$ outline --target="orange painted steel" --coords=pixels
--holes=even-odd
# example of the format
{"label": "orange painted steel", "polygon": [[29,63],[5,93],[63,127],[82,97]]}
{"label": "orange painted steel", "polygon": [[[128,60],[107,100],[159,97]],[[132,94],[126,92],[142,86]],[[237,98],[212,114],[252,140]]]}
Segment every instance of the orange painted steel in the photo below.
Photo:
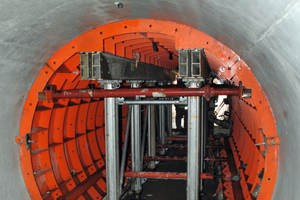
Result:
{"label": "orange painted steel", "polygon": [[[118,22],[104,25],[82,34],[66,44],[49,59],[36,78],[28,94],[24,107],[21,120],[19,139],[30,133],[32,142],[30,150],[26,150],[25,142],[20,142],[20,157],[22,172],[27,189],[32,199],[54,199],[65,196],[76,190],[81,196],[77,199],[96,198],[102,199],[105,195],[106,191],[105,179],[101,178],[89,188],[79,191],[82,185],[87,180],[92,180],[98,172],[105,173],[104,111],[103,100],[98,98],[88,99],[81,98],[63,99],[56,102],[48,101],[39,102],[36,95],[38,91],[44,90],[45,86],[51,84],[57,85],[57,90],[78,89],[87,88],[88,84],[93,83],[99,88],[99,83],[92,81],[80,81],[79,56],[77,52],[92,51],[103,51],[131,58],[134,50],[145,47],[151,47],[151,41],[158,42],[159,46],[171,51],[182,49],[203,48],[213,71],[221,78],[237,85],[241,80],[244,86],[252,89],[252,98],[248,99],[233,97],[233,107],[232,120],[234,120],[234,130],[230,144],[233,149],[236,164],[239,168],[242,162],[248,165],[246,169],[240,169],[242,178],[241,185],[245,199],[248,199],[247,195],[251,194],[256,185],[261,185],[260,193],[257,199],[262,200],[271,199],[276,181],[278,162],[278,150],[279,140],[277,136],[275,123],[270,106],[262,89],[249,68],[233,51],[218,41],[197,29],[181,24],[166,21],[147,19],[138,19]],[[150,50],[143,54],[145,61],[158,64],[164,67],[175,69],[178,57],[173,56],[174,60],[168,60],[168,52],[163,49],[159,52],[154,53]],[[255,147],[255,144],[264,142],[262,131],[267,139],[266,150],[264,145]],[[264,169],[264,176],[262,182],[257,175]],[[159,61],[154,59],[159,56]],[[122,119],[127,119],[125,114]],[[166,55],[161,55],[162,51]],[[173,52],[176,56],[178,52]],[[221,70],[223,66],[225,71]]]}

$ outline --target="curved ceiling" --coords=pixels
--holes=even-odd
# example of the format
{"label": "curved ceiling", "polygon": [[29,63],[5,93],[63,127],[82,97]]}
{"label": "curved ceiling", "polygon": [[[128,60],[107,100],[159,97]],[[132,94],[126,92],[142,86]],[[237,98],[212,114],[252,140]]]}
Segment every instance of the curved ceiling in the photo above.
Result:
{"label": "curved ceiling", "polygon": [[133,0],[123,1],[123,8],[119,8],[112,1],[52,1],[48,2],[33,0],[25,1],[27,2],[2,0],[0,7],[1,11],[0,16],[0,89],[1,93],[0,102],[1,107],[0,118],[1,135],[0,146],[0,158],[1,162],[0,173],[1,177],[0,188],[0,196],[5,199],[29,199],[20,170],[18,144],[12,145],[14,137],[18,135],[21,112],[28,92],[35,78],[46,61],[61,47],[75,37],[95,27],[112,22],[126,19],[149,18],[168,20],[192,26],[214,37],[233,50],[245,60],[266,93],[272,107],[277,124],[277,132],[281,137],[279,173],[273,199],[296,199],[300,195],[298,170],[295,166],[300,166],[300,159],[297,159],[298,145],[300,134],[298,134],[300,118],[298,114],[300,109],[297,105],[300,96],[299,79],[300,69],[297,65],[300,60],[299,53],[300,39],[299,30],[300,8],[299,1],[284,0],[270,1],[242,1],[228,2],[219,0],[215,1],[198,0],[182,1],[178,0],[172,1],[159,0],[153,1],[145,1]]}

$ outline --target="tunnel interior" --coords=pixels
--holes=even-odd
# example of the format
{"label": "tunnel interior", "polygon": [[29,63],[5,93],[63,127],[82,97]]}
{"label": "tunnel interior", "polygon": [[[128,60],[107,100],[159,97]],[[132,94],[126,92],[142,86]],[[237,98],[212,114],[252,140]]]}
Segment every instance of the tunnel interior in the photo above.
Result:
{"label": "tunnel interior", "polygon": [[[97,27],[77,37],[58,50],[45,64],[36,78],[30,90],[23,109],[19,135],[16,140],[20,144],[21,169],[28,192],[32,199],[53,199],[69,197],[75,193],[79,194],[78,199],[103,199],[106,195],[106,178],[101,175],[105,172],[105,133],[104,102],[103,98],[79,98],[39,101],[37,96],[38,92],[47,90],[47,85],[56,85],[58,90],[86,89],[93,83],[97,89],[102,85],[96,81],[80,80],[80,52],[95,52],[100,51],[131,59],[134,53],[140,53],[140,62],[149,63],[172,70],[176,70],[178,65],[178,49],[203,49],[211,69],[219,80],[237,86],[241,83],[247,88],[252,88],[252,98],[232,97],[232,104],[231,119],[234,123],[232,136],[228,139],[236,167],[240,174],[241,180],[239,181],[244,199],[253,199],[252,193],[256,187],[261,188],[257,199],[271,199],[273,194],[276,181],[278,160],[278,139],[275,122],[269,103],[263,90],[250,69],[240,56],[216,39],[196,29],[186,25],[162,20],[142,19],[135,19],[112,23]],[[125,134],[128,106],[121,106],[120,128]],[[225,198],[234,199],[234,193],[230,181],[223,185],[223,191],[229,191]],[[30,136],[30,149],[26,150],[24,138],[29,132]],[[232,176],[229,169],[224,169],[226,175]],[[158,51],[153,50],[154,41],[157,45]],[[264,143],[268,145],[256,145],[256,144]],[[173,58],[169,59],[171,53]],[[263,177],[259,174],[263,172]]]}

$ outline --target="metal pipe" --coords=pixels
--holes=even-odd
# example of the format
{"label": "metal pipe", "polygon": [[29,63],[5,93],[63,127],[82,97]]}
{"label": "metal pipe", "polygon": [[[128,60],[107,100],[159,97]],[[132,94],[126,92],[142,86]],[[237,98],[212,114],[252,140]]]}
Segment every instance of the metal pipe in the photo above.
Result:
{"label": "metal pipe", "polygon": [[[202,173],[204,169],[204,161],[203,163],[205,147],[204,140],[204,127],[205,129],[204,125],[206,118],[205,120],[204,105],[205,101],[204,97],[200,97],[200,173]],[[204,190],[203,189],[203,181],[201,178],[200,183],[200,191]]]}
{"label": "metal pipe", "polygon": [[[131,159],[132,171],[141,171],[141,106],[139,105],[133,105],[132,107],[132,111],[131,130]],[[136,193],[140,193],[140,192],[142,188],[141,183],[141,179],[137,178],[135,182],[132,185],[132,190]],[[133,83],[131,87],[138,87],[138,84]],[[135,98],[138,100],[141,98],[137,97]]]}
{"label": "metal pipe", "polygon": [[[159,132],[159,143],[161,144],[165,144],[165,105],[159,105],[159,129],[160,127]],[[165,155],[165,148],[161,148],[159,152],[160,155]]]}
{"label": "metal pipe", "polygon": [[141,146],[141,169],[143,165],[143,161],[145,149],[146,137],[147,133],[147,129],[148,115],[148,110],[149,110],[147,106],[145,113],[145,117],[143,127],[142,143]]}
{"label": "metal pipe", "polygon": [[[132,178],[125,186],[122,191],[120,195],[120,199],[122,199],[122,198],[125,194],[132,184],[133,183],[135,182],[136,178]],[[103,200],[105,200],[104,198]]]}
{"label": "metal pipe", "polygon": [[172,135],[172,105],[167,105],[167,132],[169,137],[173,136]]}
{"label": "metal pipe", "polygon": [[198,179],[200,172],[199,173],[200,153],[200,121],[200,97],[192,96],[194,97],[188,97],[188,119],[188,134],[187,141],[188,139],[187,156],[188,157],[187,164],[187,199],[192,200],[198,200],[199,198],[199,177]]}
{"label": "metal pipe", "polygon": [[122,190],[124,178],[124,174],[126,162],[126,157],[128,145],[130,129],[130,122],[131,118],[132,106],[130,105],[129,104],[128,111],[126,126],[125,133],[124,144],[122,156],[121,162],[120,173],[120,187]]}
{"label": "metal pipe", "polygon": [[[134,177],[147,178],[164,179],[186,179],[187,177],[187,173],[169,172],[133,172],[129,171],[131,172],[125,172],[125,177]],[[213,179],[214,177],[212,174],[208,173],[203,173],[198,176],[202,179]],[[198,178],[194,177],[196,178],[194,179],[200,179]]]}
{"label": "metal pipe", "polygon": [[134,97],[138,96],[143,97],[152,97],[156,98],[163,97],[194,96],[204,96],[208,101],[212,97],[218,95],[237,95],[242,96],[244,90],[246,90],[241,87],[225,86],[218,86],[212,87],[208,85],[203,88],[129,88],[125,88],[115,89],[114,91],[103,89],[82,89],[66,90],[56,91],[56,85],[51,85],[46,87],[47,91],[38,92],[38,96],[39,100],[49,100],[67,98],[97,98],[120,97]]}
{"label": "metal pipe", "polygon": [[[156,140],[155,117],[155,105],[151,105],[149,106],[148,119],[148,156],[155,156],[156,154]],[[155,169],[155,163],[154,161],[150,161],[148,165],[148,168],[152,170]]]}
{"label": "metal pipe", "polygon": [[[119,164],[119,154],[118,121],[118,107],[116,103],[116,98],[104,98],[105,110],[105,132],[106,154],[106,168],[107,200],[115,200],[119,198],[120,191],[120,187],[119,169],[120,165]],[[105,84],[106,89],[113,89],[112,84],[110,83]]]}

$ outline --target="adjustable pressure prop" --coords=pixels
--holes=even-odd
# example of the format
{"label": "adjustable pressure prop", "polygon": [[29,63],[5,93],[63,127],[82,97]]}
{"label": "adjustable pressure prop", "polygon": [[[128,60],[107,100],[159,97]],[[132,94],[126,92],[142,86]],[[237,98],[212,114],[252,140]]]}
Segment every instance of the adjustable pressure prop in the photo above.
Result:
{"label": "adjustable pressure prop", "polygon": [[238,96],[244,98],[250,98],[253,90],[240,86],[239,87],[233,86],[219,86],[211,87],[210,85],[200,88],[121,88],[112,90],[98,89],[88,89],[60,90],[56,90],[56,85],[48,85],[45,91],[38,92],[38,100],[51,100],[56,101],[57,99],[74,98],[99,98],[122,97],[136,97],[138,96],[143,98],[148,97],[160,98],[167,97],[190,96],[204,96],[207,101],[214,96],[221,95]]}

